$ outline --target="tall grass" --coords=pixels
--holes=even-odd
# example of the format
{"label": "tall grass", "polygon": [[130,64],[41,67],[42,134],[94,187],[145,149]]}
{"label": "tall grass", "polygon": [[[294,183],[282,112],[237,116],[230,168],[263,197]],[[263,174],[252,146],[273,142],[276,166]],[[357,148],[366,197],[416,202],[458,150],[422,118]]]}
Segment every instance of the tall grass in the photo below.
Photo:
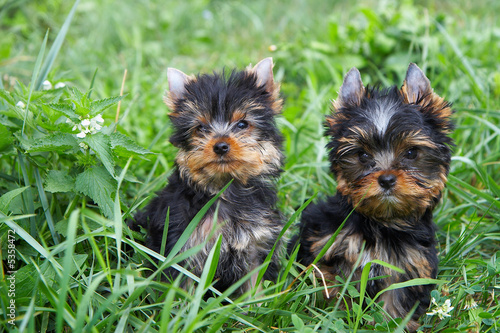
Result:
{"label": "tall grass", "polygon": [[[176,3],[92,0],[73,2],[50,0],[42,2],[8,2],[0,6],[3,35],[0,41],[0,64],[3,88],[0,94],[0,236],[3,261],[0,300],[0,325],[8,332],[218,332],[222,331],[289,332],[402,332],[407,318],[392,320],[385,315],[380,305],[353,284],[367,285],[366,273],[360,281],[338,281],[346,298],[352,298],[352,307],[340,312],[338,303],[322,298],[323,283],[313,266],[300,275],[304,267],[285,257],[277,283],[263,282],[262,287],[234,300],[212,288],[214,271],[218,259],[217,242],[212,250],[201,277],[196,277],[177,264],[192,252],[172,254],[166,258],[141,245],[145,234],[130,231],[123,223],[165,184],[177,151],[167,142],[171,131],[162,97],[166,84],[166,67],[176,67],[187,73],[245,66],[272,55],[276,80],[280,80],[285,106],[279,125],[285,137],[286,164],[279,185],[280,204],[292,232],[307,199],[319,200],[335,192],[336,182],[328,170],[322,122],[346,72],[352,66],[358,67],[366,84],[401,85],[408,62],[416,62],[425,71],[437,93],[454,103],[456,128],[453,135],[456,145],[447,188],[434,216],[438,229],[440,268],[431,312],[451,301],[450,316],[424,315],[421,320],[425,332],[499,332],[500,242],[500,69],[498,65],[499,33],[496,21],[499,8],[497,1],[469,2],[403,1],[363,2],[353,5],[341,2],[293,0],[281,2],[259,1],[186,1]],[[8,230],[16,231],[15,325],[9,324],[8,243]],[[99,134],[81,139],[64,119],[92,118],[102,113],[105,125]],[[161,273],[169,265],[196,281],[185,291],[178,280],[166,282]],[[124,98],[119,96],[124,69],[128,69]],[[115,105],[122,100],[119,122],[115,123]],[[202,296],[211,288],[215,295],[207,300]],[[44,90],[44,80],[51,81],[52,89]],[[411,281],[420,284],[433,281]]]}

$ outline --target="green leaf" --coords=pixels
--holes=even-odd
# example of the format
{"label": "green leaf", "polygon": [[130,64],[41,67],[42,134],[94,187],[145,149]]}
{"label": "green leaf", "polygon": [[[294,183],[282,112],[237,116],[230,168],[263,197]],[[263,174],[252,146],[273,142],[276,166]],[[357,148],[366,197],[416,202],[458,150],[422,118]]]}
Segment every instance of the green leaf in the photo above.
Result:
{"label": "green leaf", "polygon": [[142,155],[151,154],[151,152],[135,143],[135,142],[126,136],[117,132],[115,132],[110,135],[110,140],[111,148],[115,154],[125,157],[129,157],[133,155]]}
{"label": "green leaf", "polygon": [[52,193],[59,192],[70,192],[74,190],[75,184],[75,180],[65,171],[53,170],[49,170],[45,178],[45,183],[44,190]]}
{"label": "green leaf", "polygon": [[0,89],[0,98],[4,100],[6,102],[12,106],[15,106],[16,102],[17,103],[13,96],[12,98],[12,96],[11,93],[3,89]]}
{"label": "green leaf", "polygon": [[90,106],[91,110],[90,115],[91,117],[95,116],[114,104],[115,104],[124,98],[124,96],[115,96],[117,97],[112,97],[99,100],[93,101]]}
{"label": "green leaf", "polygon": [[27,149],[28,152],[38,152],[49,151],[61,153],[65,152],[70,149],[78,148],[78,143],[76,139],[72,134],[66,133],[55,133],[57,134],[48,135],[42,138],[34,140],[29,146]]}
{"label": "green leaf", "polygon": [[73,87],[70,89],[72,94],[76,99],[74,102],[77,104],[81,104],[86,100],[86,96],[76,87]]}
{"label": "green leaf", "polygon": [[115,164],[112,153],[110,145],[110,141],[109,137],[101,133],[92,134],[88,135],[82,140],[94,151],[97,156],[101,161],[110,175],[114,178],[115,176],[114,168]]}
{"label": "green leaf", "polygon": [[9,147],[10,147],[13,141],[13,137],[11,133],[4,125],[0,124],[0,152],[4,151],[5,150]]}
{"label": "green leaf", "polygon": [[295,328],[296,328],[300,331],[304,328],[304,324],[302,320],[301,320],[297,314],[292,314],[291,317],[293,323]]}
{"label": "green leaf", "polygon": [[12,200],[23,192],[28,188],[29,188],[27,185],[26,187],[18,188],[10,191],[4,194],[0,197],[0,211],[6,214],[8,213],[8,209],[10,204]]}
{"label": "green leaf", "polygon": [[74,105],[64,104],[47,104],[46,106],[58,112],[74,121],[80,121],[78,120],[78,116],[75,112],[75,108]]}
{"label": "green leaf", "polygon": [[[35,264],[29,264],[19,269],[16,274],[16,301],[18,300],[20,304],[24,305],[28,304],[33,295],[33,291],[38,287],[35,283],[37,282],[37,278],[40,274],[44,277],[43,282],[38,280],[38,283],[48,283],[45,285],[58,291],[59,287],[57,284],[58,278],[57,278],[55,266],[48,261],[44,261],[37,270]],[[69,273],[71,275],[75,274],[77,270],[84,264],[88,257],[88,254],[73,254],[73,260],[70,266]],[[42,307],[48,300],[43,293],[37,291],[37,304]],[[63,259],[59,258],[54,260],[59,264],[63,264]],[[58,267],[57,270],[61,271]]]}
{"label": "green leaf", "polygon": [[112,194],[116,188],[116,182],[104,167],[100,166],[87,169],[76,177],[75,186],[75,190],[91,198],[99,207],[107,217],[112,218],[113,214],[113,207],[114,203],[112,198]]}

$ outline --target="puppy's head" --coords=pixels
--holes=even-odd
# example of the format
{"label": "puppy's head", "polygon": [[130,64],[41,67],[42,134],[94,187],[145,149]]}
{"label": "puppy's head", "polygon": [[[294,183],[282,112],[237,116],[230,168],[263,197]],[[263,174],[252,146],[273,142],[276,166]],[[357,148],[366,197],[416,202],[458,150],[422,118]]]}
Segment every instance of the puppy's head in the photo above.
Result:
{"label": "puppy's head", "polygon": [[274,82],[272,69],[273,65],[271,58],[266,58],[253,67],[245,70],[219,74],[188,76],[178,70],[172,68],[168,69],[169,90],[165,97],[165,102],[172,111],[169,116],[175,130],[170,140],[179,150],[176,160],[182,176],[201,188],[214,192],[218,190],[232,179],[244,185],[254,178],[267,178],[279,175],[283,160],[281,149],[282,137],[275,123],[275,116],[281,112],[282,101],[279,97],[279,85]]}
{"label": "puppy's head", "polygon": [[453,128],[450,118],[452,111],[449,103],[433,92],[430,82],[421,70],[414,64],[410,64],[401,90],[394,87],[385,90],[364,87],[358,70],[354,67],[346,75],[337,100],[333,104],[333,114],[327,117],[326,125],[330,151],[329,155],[332,171],[337,175],[338,191],[347,196],[356,209],[364,215],[388,222],[392,220],[408,221],[420,217],[428,208],[433,209],[440,197],[446,181],[450,163],[452,141],[449,135]]}

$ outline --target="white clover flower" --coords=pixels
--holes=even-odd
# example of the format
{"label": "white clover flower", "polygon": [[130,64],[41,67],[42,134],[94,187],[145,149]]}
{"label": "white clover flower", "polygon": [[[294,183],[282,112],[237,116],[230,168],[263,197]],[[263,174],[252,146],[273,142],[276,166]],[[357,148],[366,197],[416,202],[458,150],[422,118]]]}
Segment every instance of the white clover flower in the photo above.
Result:
{"label": "white clover flower", "polygon": [[427,313],[427,315],[432,316],[436,315],[440,318],[438,319],[442,319],[445,317],[450,317],[452,316],[448,313],[451,312],[454,308],[455,307],[451,307],[451,303],[450,299],[445,300],[444,304],[440,306],[439,306],[434,298],[433,297],[431,301],[435,306],[436,304],[436,308],[430,312]]}
{"label": "white clover flower", "polygon": [[478,305],[475,301],[471,295],[467,296],[465,301],[464,310],[469,310],[474,309],[478,307]]}
{"label": "white clover flower", "polygon": [[18,101],[16,104],[16,106],[21,108],[25,108],[25,104],[21,101]]}
{"label": "white clover flower", "polygon": [[48,90],[52,89],[52,85],[50,81],[46,80],[42,83],[42,89],[44,90]]}
{"label": "white clover flower", "polygon": [[56,89],[64,88],[66,85],[64,82],[59,82],[53,87]]}

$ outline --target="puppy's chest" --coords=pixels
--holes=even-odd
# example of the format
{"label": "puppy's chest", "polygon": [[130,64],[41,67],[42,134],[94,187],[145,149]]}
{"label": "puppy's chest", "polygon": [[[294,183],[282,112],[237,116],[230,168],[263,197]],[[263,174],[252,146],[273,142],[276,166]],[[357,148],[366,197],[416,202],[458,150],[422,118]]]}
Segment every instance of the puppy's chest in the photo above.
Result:
{"label": "puppy's chest", "polygon": [[[208,252],[212,247],[219,236],[222,235],[221,252],[235,251],[246,252],[258,250],[265,250],[266,246],[276,235],[279,231],[274,222],[270,218],[261,215],[240,217],[229,214],[221,213],[216,216],[212,213],[205,216],[199,223],[185,245],[184,250],[201,244],[207,242],[202,252]],[[224,211],[219,208],[219,212]]]}
{"label": "puppy's chest", "polygon": [[[341,232],[335,241],[326,253],[324,258],[328,260],[335,259],[345,263],[348,270],[354,270],[360,272],[370,262],[374,260],[379,260],[400,268],[406,272],[403,274],[410,278],[423,277],[431,278],[432,272],[425,250],[420,246],[416,244],[408,244],[404,242],[393,242],[383,239],[367,242],[362,234],[348,234]],[[388,275],[392,277],[393,283],[399,281],[402,275],[391,269],[382,265],[372,263],[370,271],[370,277]],[[365,247],[362,246],[365,241]]]}

